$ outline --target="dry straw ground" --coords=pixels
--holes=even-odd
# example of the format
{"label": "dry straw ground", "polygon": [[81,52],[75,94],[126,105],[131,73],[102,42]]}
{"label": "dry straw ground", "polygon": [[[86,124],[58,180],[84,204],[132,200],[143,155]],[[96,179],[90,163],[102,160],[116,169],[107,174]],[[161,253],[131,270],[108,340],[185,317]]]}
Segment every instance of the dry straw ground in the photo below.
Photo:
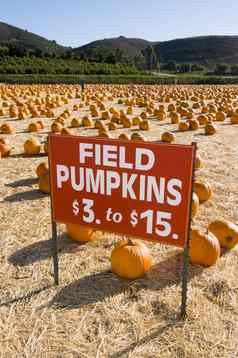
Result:
{"label": "dry straw ground", "polygon": [[[110,254],[114,244],[120,237],[115,235],[106,234],[101,238],[85,245],[75,244],[67,238],[61,225],[60,250],[60,286],[56,288],[53,283],[50,239],[51,235],[49,197],[39,193],[35,173],[36,165],[47,157],[38,156],[26,159],[23,154],[23,142],[30,135],[23,132],[31,119],[19,121],[5,118],[0,121],[6,121],[17,127],[17,133],[9,137],[15,148],[10,158],[0,160],[0,357],[68,357],[106,358],[133,357],[187,358],[203,357],[229,358],[238,357],[238,282],[237,278],[238,266],[238,253],[234,251],[222,256],[216,266],[211,268],[191,267],[189,278],[189,299],[188,318],[186,322],[180,322],[177,317],[179,311],[181,287],[180,283],[181,261],[181,254],[180,250],[149,243],[153,260],[153,268],[145,278],[131,282],[117,278],[110,271]],[[237,205],[238,201],[238,146],[237,139],[238,125],[231,125],[226,121],[218,125],[218,133],[213,136],[205,136],[202,129],[184,134],[176,133],[177,143],[189,143],[197,140],[199,152],[206,162],[205,167],[196,173],[197,177],[208,180],[214,188],[213,199],[202,205],[193,225],[204,230],[211,220],[221,217],[238,223]],[[169,119],[161,123],[152,118],[152,129],[144,135],[150,139],[158,139],[163,131],[170,129],[175,130],[176,126],[169,124]],[[79,129],[74,132],[85,135],[96,133],[92,130]],[[43,141],[47,135],[46,131],[33,135]],[[74,100],[64,107],[70,108],[79,100]],[[44,119],[49,130],[50,119]],[[117,136],[122,130],[117,130],[112,135]],[[64,106],[55,111],[61,112]],[[74,112],[74,116],[83,114]],[[108,107],[114,103],[107,103]],[[134,129],[124,130],[130,132]]]}

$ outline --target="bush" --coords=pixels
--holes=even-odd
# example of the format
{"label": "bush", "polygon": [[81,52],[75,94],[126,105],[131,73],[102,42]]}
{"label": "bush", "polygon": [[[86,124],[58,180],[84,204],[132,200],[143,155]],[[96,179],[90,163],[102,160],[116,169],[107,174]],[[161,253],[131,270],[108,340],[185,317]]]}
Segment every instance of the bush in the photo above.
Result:
{"label": "bush", "polygon": [[215,69],[214,74],[222,76],[227,74],[229,71],[229,66],[226,64],[217,64]]}
{"label": "bush", "polygon": [[231,75],[237,76],[238,74],[238,65],[232,65],[231,68]]}
{"label": "bush", "polygon": [[177,65],[175,61],[168,61],[168,62],[162,65],[162,69],[166,71],[173,72],[177,72]]}
{"label": "bush", "polygon": [[181,73],[186,73],[191,72],[191,64],[187,63],[183,63],[185,64],[180,64],[178,67],[178,71]]}

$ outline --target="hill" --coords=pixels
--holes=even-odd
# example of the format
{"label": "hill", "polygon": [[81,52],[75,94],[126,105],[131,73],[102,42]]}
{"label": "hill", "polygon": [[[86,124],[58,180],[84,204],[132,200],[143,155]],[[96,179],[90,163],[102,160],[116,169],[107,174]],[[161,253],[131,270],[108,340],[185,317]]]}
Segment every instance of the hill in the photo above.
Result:
{"label": "hill", "polygon": [[125,57],[132,57],[141,56],[146,47],[153,46],[156,54],[159,56],[161,62],[174,61],[178,63],[196,63],[206,65],[212,65],[216,63],[225,63],[234,64],[238,63],[238,36],[207,36],[195,37],[159,42],[151,42],[146,40],[133,38],[133,39],[120,36],[117,38],[106,39],[92,42],[84,46],[74,49],[74,52],[82,55],[88,58],[93,58],[96,53],[115,52],[115,50],[119,48],[123,53]]}
{"label": "hill", "polygon": [[51,41],[45,38],[35,34],[19,28],[10,25],[0,21],[0,45],[8,45],[11,43],[26,49],[39,49],[45,52],[63,52],[66,48],[57,44],[56,41]]}
{"label": "hill", "polygon": [[75,54],[79,54],[84,56],[87,58],[93,58],[100,53],[103,55],[107,52],[114,52],[119,49],[124,57],[129,57],[133,58],[142,55],[142,51],[152,43],[143,39],[131,38],[127,38],[123,36],[118,36],[120,37],[106,39],[95,41],[80,47],[76,48],[73,50]]}
{"label": "hill", "polygon": [[197,63],[207,65],[211,65],[217,63],[226,63],[233,64],[238,63],[238,36],[202,36],[200,37],[196,37],[181,39],[173,40],[159,43],[154,45],[155,52],[159,55],[161,62],[166,62],[171,60],[175,61],[179,63]]}
{"label": "hill", "polygon": [[[97,60],[97,62],[105,62],[105,58],[113,54],[115,62],[109,60],[108,63],[121,62],[126,62],[127,58],[136,59],[141,58],[143,63],[143,55],[146,56],[146,49],[150,46],[154,47],[154,52],[162,63],[170,61],[174,61],[178,63],[195,63],[210,66],[220,63],[238,64],[238,36],[205,36],[195,37],[159,42],[151,42],[144,39],[134,38],[129,38],[122,36],[118,37],[94,41],[83,46],[72,49],[74,55],[87,59]],[[32,49],[39,49],[44,52],[53,53],[51,52],[60,53],[64,52],[72,48],[62,46],[43,37],[19,28],[10,25],[0,21],[0,46],[14,44],[27,50]]]}

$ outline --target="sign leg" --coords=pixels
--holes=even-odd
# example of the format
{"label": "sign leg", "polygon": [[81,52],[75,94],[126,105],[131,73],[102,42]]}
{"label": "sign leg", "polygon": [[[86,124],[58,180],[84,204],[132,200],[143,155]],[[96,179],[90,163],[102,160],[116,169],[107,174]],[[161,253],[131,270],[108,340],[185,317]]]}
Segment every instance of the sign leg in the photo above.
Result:
{"label": "sign leg", "polygon": [[[181,313],[181,318],[184,319],[186,318],[187,301],[188,283],[189,262],[189,244],[187,241],[187,244],[184,250],[183,257],[183,263],[182,282],[182,294]],[[188,240],[189,242],[189,237]]]}
{"label": "sign leg", "polygon": [[189,262],[189,257],[190,241],[191,233],[192,211],[192,207],[193,189],[195,177],[195,167],[196,151],[197,147],[196,143],[192,143],[192,144],[194,148],[193,158],[192,179],[191,195],[190,200],[189,221],[187,237],[187,241],[184,250],[183,257],[183,261],[182,282],[182,292],[181,313],[181,317],[184,321],[186,319],[187,311],[187,304],[188,288],[188,284]]}
{"label": "sign leg", "polygon": [[58,243],[57,230],[57,226],[56,222],[52,220],[52,249],[53,261],[54,277],[54,281],[55,285],[59,285],[59,271],[58,254]]}
{"label": "sign leg", "polygon": [[[51,215],[52,235],[52,251],[53,263],[54,277],[54,281],[55,285],[59,285],[59,270],[58,251],[58,242],[57,229],[57,225],[55,221],[54,222],[53,209],[52,190],[51,176],[51,172],[49,170],[50,184],[50,193],[51,211]],[[51,150],[49,150],[48,158],[49,168],[51,168]],[[51,136],[49,136],[49,148],[51,148]]]}

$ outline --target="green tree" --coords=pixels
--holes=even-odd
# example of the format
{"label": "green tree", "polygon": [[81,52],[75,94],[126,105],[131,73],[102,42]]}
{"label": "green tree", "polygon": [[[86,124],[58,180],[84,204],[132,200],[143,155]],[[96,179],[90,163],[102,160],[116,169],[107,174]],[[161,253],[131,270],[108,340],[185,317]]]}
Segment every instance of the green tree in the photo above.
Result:
{"label": "green tree", "polygon": [[204,66],[197,64],[192,64],[191,69],[192,72],[201,72],[205,70]]}
{"label": "green tree", "polygon": [[27,52],[26,48],[25,48],[21,45],[15,42],[10,42],[8,45],[9,52],[9,56],[12,56],[23,57],[27,55]]}
{"label": "green tree", "polygon": [[229,66],[226,64],[217,64],[215,68],[214,74],[215,73],[217,75],[226,75],[229,71]]}
{"label": "green tree", "polygon": [[136,67],[136,68],[140,69],[144,69],[146,64],[145,61],[145,57],[142,55],[137,55],[139,56],[135,56],[133,59],[133,62]]}
{"label": "green tree", "polygon": [[179,67],[179,72],[182,73],[186,73],[191,72],[191,64],[187,63],[183,63],[185,64],[180,64]]}
{"label": "green tree", "polygon": [[116,64],[116,57],[114,53],[112,52],[111,52],[106,56],[105,61],[106,63],[111,64]]}
{"label": "green tree", "polygon": [[145,58],[146,68],[151,71],[151,70],[159,68],[158,67],[158,58],[154,50],[154,48],[153,46],[149,46],[142,52]]}
{"label": "green tree", "polygon": [[237,76],[238,74],[238,65],[232,65],[231,68],[231,74]]}
{"label": "green tree", "polygon": [[123,61],[123,52],[120,48],[116,48],[115,53],[116,63],[122,63]]}
{"label": "green tree", "polygon": [[0,58],[2,58],[8,56],[9,52],[9,51],[8,47],[2,46],[4,47],[0,47]]}
{"label": "green tree", "polygon": [[43,56],[43,52],[42,49],[38,48],[37,47],[34,51],[34,56],[39,57],[37,58],[41,58]]}
{"label": "green tree", "polygon": [[164,64],[163,69],[167,71],[173,72],[177,72],[177,66],[176,62],[171,60]]}

